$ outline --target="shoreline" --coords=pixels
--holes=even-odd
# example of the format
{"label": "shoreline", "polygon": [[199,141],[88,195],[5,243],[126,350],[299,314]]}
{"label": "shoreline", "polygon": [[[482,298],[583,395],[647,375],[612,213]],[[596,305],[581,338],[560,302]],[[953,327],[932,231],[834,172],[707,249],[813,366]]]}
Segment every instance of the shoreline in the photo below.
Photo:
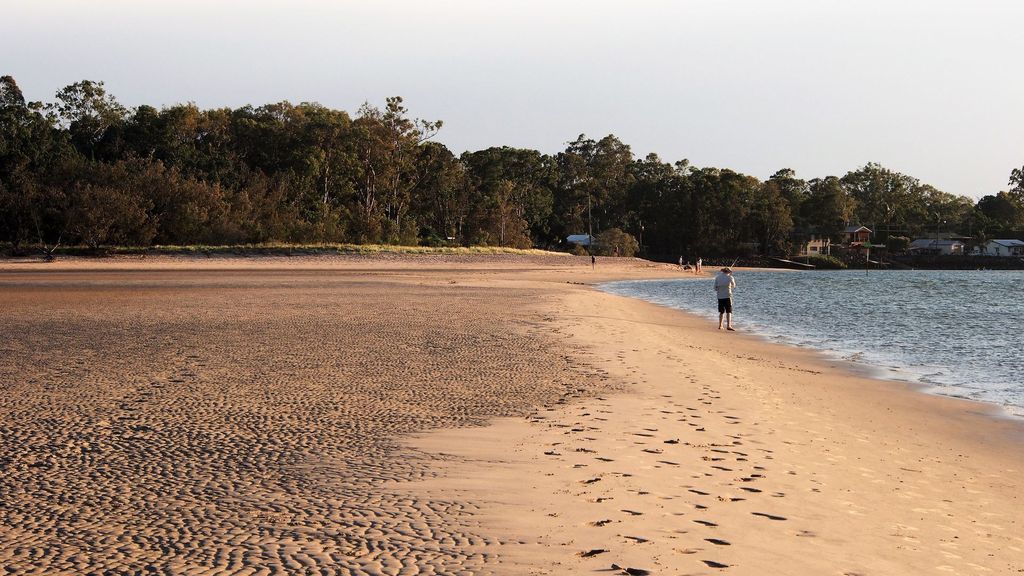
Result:
{"label": "shoreline", "polygon": [[[924,374],[916,373],[911,367],[897,364],[884,364],[847,358],[846,355],[868,354],[863,350],[846,350],[824,349],[787,340],[785,335],[755,328],[739,328],[745,336],[753,337],[769,344],[806,351],[819,358],[821,362],[840,368],[854,376],[894,383],[909,387],[923,394],[965,401],[989,407],[993,410],[993,418],[1024,421],[1024,404],[1014,404],[979,398],[974,398],[958,393],[962,385],[926,381]],[[645,299],[641,296],[617,292],[608,286],[620,283],[647,282],[658,282],[660,279],[626,280],[594,284],[596,290],[638,300],[671,310],[679,311],[709,322],[715,321],[710,313],[706,314],[687,308]],[[739,269],[743,271],[772,272],[796,272],[784,270]],[[666,278],[662,280],[694,280],[697,278]],[[953,370],[946,365],[946,370]]]}
{"label": "shoreline", "polygon": [[[46,358],[0,369],[22,374],[15,405],[0,404],[13,429],[35,436],[71,432],[100,447],[84,454],[86,464],[106,454],[106,439],[117,439],[121,406],[140,424],[124,431],[134,443],[208,424],[233,462],[289,445],[299,459],[280,469],[272,458],[252,468],[262,484],[197,505],[229,516],[243,534],[268,529],[268,541],[250,545],[218,527],[173,561],[200,571],[218,567],[221,556],[243,558],[238,574],[253,574],[268,562],[261,547],[274,546],[283,563],[346,566],[355,573],[380,573],[408,566],[448,573],[553,574],[640,569],[656,573],[713,574],[822,574],[1012,574],[1024,567],[1023,506],[1019,493],[1024,425],[994,416],[974,402],[923,393],[902,382],[860,377],[807,349],[773,343],[743,332],[724,334],[698,315],[600,291],[595,284],[615,279],[693,277],[675,267],[626,258],[591,267],[588,259],[410,256],[384,259],[318,258],[275,260],[127,262],[110,269],[95,262],[62,262],[13,274],[0,262],[0,291],[26,327],[81,316],[88,328],[110,302],[137,324],[135,306],[173,307],[174,340],[137,352],[112,339],[113,366],[90,346],[84,352],[18,347]],[[39,545],[45,514],[24,525],[0,527],[0,564],[17,561],[15,546]],[[66,374],[97,384],[87,403],[70,396],[53,412],[62,388],[34,388]],[[159,552],[140,544],[99,567],[140,569],[144,560],[161,567]],[[36,468],[11,442],[15,479],[51,472],[57,485],[78,469]],[[232,419],[199,409],[168,426],[179,406],[207,406],[211,397]],[[151,527],[118,517],[111,525],[149,539]],[[36,414],[77,424],[57,431],[33,424]],[[262,421],[270,446],[235,422]],[[149,472],[127,471],[137,493],[145,495]],[[224,309],[244,320],[242,332],[224,331]],[[108,384],[90,370],[90,362],[112,372]],[[160,513],[191,509],[187,496]],[[42,305],[78,293],[82,303]],[[156,478],[162,483],[194,480],[189,474]],[[368,453],[337,451],[348,444],[370,447]],[[157,452],[181,440],[144,444]],[[249,510],[266,495],[266,512]],[[218,472],[234,481],[234,464]],[[293,483],[276,487],[278,472]]]}

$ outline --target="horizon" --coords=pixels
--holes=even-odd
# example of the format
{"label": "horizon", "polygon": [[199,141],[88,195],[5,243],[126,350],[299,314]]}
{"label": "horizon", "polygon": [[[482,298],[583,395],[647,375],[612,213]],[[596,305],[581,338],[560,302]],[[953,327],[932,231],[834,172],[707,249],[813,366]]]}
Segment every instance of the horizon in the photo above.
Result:
{"label": "horizon", "polygon": [[[54,0],[44,5],[18,3],[0,26],[0,47],[9,58],[2,73],[13,75],[28,100],[51,102],[60,88],[83,79],[99,81],[124,105],[165,107],[192,102],[202,109],[289,102],[313,102],[354,114],[363,102],[380,107],[388,96],[402,96],[411,116],[446,123],[435,139],[457,154],[501,145],[556,154],[581,133],[595,139],[614,133],[639,159],[653,152],[666,162],[688,159],[693,165],[726,168],[764,179],[786,167],[805,179],[844,174],[873,161],[951,193],[976,199],[1007,189],[1009,173],[1024,164],[1024,106],[1024,79],[1012,74],[1014,55],[1024,52],[1024,36],[1015,33],[1024,5],[988,0],[970,6],[915,0],[894,6],[875,0],[855,6],[798,0],[768,7],[749,0],[726,3],[652,1],[627,7],[610,2],[522,2],[515,5],[452,0],[426,6],[404,0],[369,5],[302,0],[282,9],[268,1],[211,3],[157,1],[141,7],[119,0],[81,5],[70,0]],[[55,8],[67,17],[52,21]]]}

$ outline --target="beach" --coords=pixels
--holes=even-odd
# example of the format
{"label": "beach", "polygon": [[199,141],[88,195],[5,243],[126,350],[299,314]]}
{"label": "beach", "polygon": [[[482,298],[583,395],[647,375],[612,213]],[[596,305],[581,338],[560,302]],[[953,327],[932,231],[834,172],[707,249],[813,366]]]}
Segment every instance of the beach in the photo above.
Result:
{"label": "beach", "polygon": [[0,566],[12,574],[586,574],[1024,574],[1024,504],[1018,496],[1024,464],[1024,428],[987,405],[924,394],[908,385],[864,378],[823,357],[739,333],[726,333],[696,316],[594,290],[604,280],[693,277],[674,266],[629,259],[546,256],[389,256],[370,257],[69,259],[51,263],[0,262],[0,312],[5,334],[0,362]]}

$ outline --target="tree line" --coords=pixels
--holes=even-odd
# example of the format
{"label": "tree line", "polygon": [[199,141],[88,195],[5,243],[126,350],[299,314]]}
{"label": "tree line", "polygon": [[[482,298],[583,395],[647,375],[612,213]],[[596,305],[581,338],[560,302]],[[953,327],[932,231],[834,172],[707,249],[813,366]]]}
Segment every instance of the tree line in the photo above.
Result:
{"label": "tree line", "polygon": [[916,236],[951,230],[977,237],[1021,236],[1024,225],[1024,168],[1012,171],[1007,190],[975,200],[947,193],[875,163],[841,175],[803,180],[790,169],[780,170],[765,181],[725,168],[692,166],[687,160],[667,163],[654,154],[637,159],[628,145],[611,134],[597,140],[581,135],[554,156],[523,148],[495,147],[456,155],[435,139],[443,123],[411,118],[400,97],[388,98],[383,108],[365,104],[354,115],[313,103],[281,103],[203,110],[192,104],[127,108],[106,91],[102,82],[81,81],[59,90],[53,103],[27,102],[12,76],[0,77],[0,241],[14,248],[76,244],[88,246],[290,243],[364,243],[564,248],[567,235],[593,233],[624,255],[637,250],[657,255],[789,254],[797,242],[813,234],[838,238],[849,223],[863,224],[875,230],[877,243],[891,236]]}

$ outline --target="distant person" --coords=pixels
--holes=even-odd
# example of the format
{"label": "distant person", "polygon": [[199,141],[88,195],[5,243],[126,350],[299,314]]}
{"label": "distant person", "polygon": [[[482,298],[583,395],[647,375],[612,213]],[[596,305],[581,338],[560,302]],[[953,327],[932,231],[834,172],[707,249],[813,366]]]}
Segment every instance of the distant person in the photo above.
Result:
{"label": "distant person", "polygon": [[591,255],[591,258],[592,268],[596,268],[596,257],[595,255]]}
{"label": "distant person", "polygon": [[679,259],[679,265],[681,268],[685,265],[684,264],[683,256],[680,256]]}
{"label": "distant person", "polygon": [[727,331],[735,331],[732,326],[732,292],[736,285],[735,279],[732,276],[731,268],[724,266],[714,280],[714,287],[718,300],[719,322],[718,330],[722,329],[724,319]]}
{"label": "distant person", "polygon": [[702,269],[702,258],[698,257],[695,264],[695,273],[701,273]]}

